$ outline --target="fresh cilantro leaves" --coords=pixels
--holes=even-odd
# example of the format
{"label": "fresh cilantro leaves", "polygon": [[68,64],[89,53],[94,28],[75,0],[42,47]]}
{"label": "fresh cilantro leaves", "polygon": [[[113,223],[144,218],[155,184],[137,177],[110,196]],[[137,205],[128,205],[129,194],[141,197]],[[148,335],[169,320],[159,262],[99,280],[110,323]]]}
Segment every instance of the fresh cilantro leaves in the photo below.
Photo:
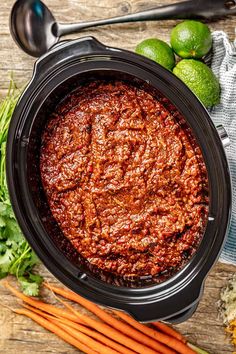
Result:
{"label": "fresh cilantro leaves", "polygon": [[5,99],[0,104],[0,279],[3,278],[9,274],[15,275],[19,281],[23,292],[30,296],[37,296],[39,291],[39,287],[42,281],[42,277],[34,274],[32,272],[33,267],[38,263],[38,259],[26,241],[18,225],[11,206],[6,180],[6,143],[9,124],[15,107],[19,97],[19,93],[13,81],[11,81],[8,93]]}

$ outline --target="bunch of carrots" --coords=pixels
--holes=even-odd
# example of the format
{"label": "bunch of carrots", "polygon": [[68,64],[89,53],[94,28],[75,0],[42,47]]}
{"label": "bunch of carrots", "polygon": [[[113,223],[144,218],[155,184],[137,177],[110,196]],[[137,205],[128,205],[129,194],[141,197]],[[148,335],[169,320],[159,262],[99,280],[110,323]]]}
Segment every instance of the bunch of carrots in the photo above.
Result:
{"label": "bunch of carrots", "polygon": [[[206,352],[188,343],[184,337],[173,329],[164,324],[159,322],[153,323],[153,327],[146,326],[138,322],[128,315],[122,312],[114,310],[115,317],[98,306],[69,290],[61,288],[45,283],[44,286],[51,290],[55,296],[66,308],[65,310],[48,303],[26,296],[20,292],[6,281],[5,285],[15,296],[23,301],[22,308],[11,310],[18,314],[24,315],[30,318],[46,329],[52,332],[62,339],[76,348],[88,354],[134,354],[138,353],[143,354],[197,354],[195,353],[207,354]],[[58,295],[79,304],[97,316],[97,320],[91,317],[81,313],[68,303],[58,297]]]}

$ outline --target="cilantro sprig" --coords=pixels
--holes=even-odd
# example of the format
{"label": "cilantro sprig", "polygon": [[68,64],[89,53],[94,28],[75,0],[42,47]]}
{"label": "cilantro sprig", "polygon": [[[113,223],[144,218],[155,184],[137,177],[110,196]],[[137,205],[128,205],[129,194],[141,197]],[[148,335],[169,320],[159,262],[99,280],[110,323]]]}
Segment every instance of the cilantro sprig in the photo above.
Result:
{"label": "cilantro sprig", "polygon": [[39,291],[39,287],[42,281],[42,277],[32,273],[33,268],[38,262],[38,258],[32,250],[25,239],[16,221],[11,205],[6,180],[6,144],[9,125],[13,112],[18,100],[20,93],[13,81],[11,79],[8,93],[4,100],[0,102],[0,279],[3,278],[9,274],[16,276],[24,293],[30,296],[37,296]]}

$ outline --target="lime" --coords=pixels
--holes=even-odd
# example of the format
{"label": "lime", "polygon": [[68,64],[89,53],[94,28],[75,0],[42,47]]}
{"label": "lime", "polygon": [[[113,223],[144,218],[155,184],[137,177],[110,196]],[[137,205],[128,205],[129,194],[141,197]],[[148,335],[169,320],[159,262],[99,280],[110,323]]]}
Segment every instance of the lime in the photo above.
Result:
{"label": "lime", "polygon": [[175,65],[175,58],[174,53],[172,49],[168,44],[163,41],[156,38],[151,38],[143,41],[137,45],[136,49],[136,53],[140,54],[148,58],[153,60],[169,70],[172,70]]}
{"label": "lime", "polygon": [[212,46],[212,38],[210,30],[208,26],[200,22],[192,20],[188,20],[179,24],[171,30],[171,45],[175,52],[182,58],[201,58],[209,52]]}
{"label": "lime", "polygon": [[206,65],[198,60],[190,59],[184,59],[179,62],[173,70],[173,73],[183,81],[187,85],[206,107],[209,107],[218,104],[220,99],[220,86],[218,81],[211,69]]}

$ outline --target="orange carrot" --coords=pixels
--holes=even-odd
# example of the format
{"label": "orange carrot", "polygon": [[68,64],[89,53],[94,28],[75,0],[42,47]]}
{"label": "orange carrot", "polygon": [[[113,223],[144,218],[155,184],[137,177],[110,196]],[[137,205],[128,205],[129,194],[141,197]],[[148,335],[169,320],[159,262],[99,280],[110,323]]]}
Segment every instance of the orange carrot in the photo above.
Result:
{"label": "orange carrot", "polygon": [[43,312],[28,305],[24,304],[23,305],[24,307],[50,320],[52,320],[60,322],[64,324],[88,335],[96,339],[110,347],[118,351],[119,353],[124,354],[137,354],[133,351],[132,351],[125,347],[113,341],[101,334],[91,329],[62,317],[55,317],[46,313]]}
{"label": "orange carrot", "polygon": [[15,313],[27,316],[36,322],[43,327],[52,332],[65,341],[73,346],[87,354],[98,354],[98,352],[97,351],[90,348],[79,341],[72,336],[67,333],[59,327],[38,315],[28,310],[24,309],[18,309],[13,311],[15,312]]}
{"label": "orange carrot", "polygon": [[114,310],[115,313],[121,318],[140,331],[153,338],[176,350],[178,353],[183,354],[196,354],[195,352],[182,342],[176,339],[165,334],[159,332],[136,321],[128,315],[122,312]]}
{"label": "orange carrot", "polygon": [[[96,339],[110,347],[118,351],[119,353],[124,354],[136,354],[135,352],[125,347],[120,344],[113,341],[101,334],[84,326],[81,325],[68,320],[68,326],[81,331],[81,332],[85,333],[91,337],[95,338]],[[55,320],[61,321],[60,317]]]}
{"label": "orange carrot", "polygon": [[54,315],[47,313],[43,312],[43,311],[36,308],[32,306],[25,303],[22,304],[22,305],[24,308],[29,310],[45,318],[50,320],[51,319],[61,320],[71,322],[75,324],[76,325],[78,324],[76,323],[75,323],[65,318],[61,317],[55,317]]}
{"label": "orange carrot", "polygon": [[[99,342],[92,339],[84,334],[73,328],[62,323],[56,323],[58,327],[65,330],[66,332],[70,334],[77,339],[80,340],[80,336],[82,335],[88,337],[86,338],[90,338],[90,341],[94,342],[96,350],[101,354],[119,354],[117,351]],[[52,321],[53,323],[57,322],[54,320],[49,320]],[[82,340],[81,341],[82,343]]]}
{"label": "orange carrot", "polygon": [[76,339],[87,345],[91,348],[96,348],[96,351],[100,354],[117,354],[119,353],[115,350],[91,338],[83,333],[82,333],[75,329],[64,324],[51,319],[50,322],[52,322],[69,334],[73,336]]}
{"label": "orange carrot", "polygon": [[170,327],[162,322],[153,322],[152,324],[164,333],[173,337],[185,343],[186,343],[186,339],[178,332],[171,327]]}
{"label": "orange carrot", "polygon": [[[96,321],[89,317],[84,315],[82,315],[78,312],[70,305],[62,300],[61,301],[58,297],[58,300],[62,303],[70,310],[75,314],[79,316],[83,316],[87,317],[86,322],[88,319],[88,324],[95,328],[98,331],[112,338],[118,342],[127,346],[133,349],[137,352],[141,354],[143,353],[146,354],[146,353],[151,354],[157,353],[158,352],[154,351],[150,348],[149,348],[142,344],[134,341],[130,338],[125,335],[124,335],[115,329],[104,323]],[[93,323],[92,325],[91,321],[92,319]]]}
{"label": "orange carrot", "polygon": [[71,291],[61,288],[56,287],[48,284],[45,284],[46,287],[50,289],[57,294],[63,296],[63,297],[78,303],[88,309],[98,317],[111,326],[123,333],[139,342],[144,344],[151,348],[164,354],[174,354],[175,351],[154,340],[142,333],[136,330],[132,327],[118,320],[102,309],[95,304],[87,300]]}
{"label": "orange carrot", "polygon": [[78,319],[78,317],[70,312],[64,310],[38,300],[30,297],[28,297],[23,294],[19,292],[7,282],[5,280],[4,284],[6,288],[7,288],[19,298],[23,301],[34,307],[38,308],[48,313],[49,313],[53,314],[57,316],[61,316],[70,320],[76,322],[84,324],[84,322],[83,321]]}
{"label": "orange carrot", "polygon": [[[77,316],[79,320],[81,320],[90,326],[94,328],[99,332],[107,336],[129,348],[130,348],[138,353],[143,354],[155,354],[157,352],[140,343],[135,342],[135,341],[116,330],[105,324],[95,320],[87,316],[76,311],[68,304],[65,305]],[[37,308],[39,301],[38,301],[26,296],[18,291],[9,284],[5,282],[5,286],[15,294],[15,296],[19,298],[25,302]],[[41,310],[43,307],[41,304]]]}

